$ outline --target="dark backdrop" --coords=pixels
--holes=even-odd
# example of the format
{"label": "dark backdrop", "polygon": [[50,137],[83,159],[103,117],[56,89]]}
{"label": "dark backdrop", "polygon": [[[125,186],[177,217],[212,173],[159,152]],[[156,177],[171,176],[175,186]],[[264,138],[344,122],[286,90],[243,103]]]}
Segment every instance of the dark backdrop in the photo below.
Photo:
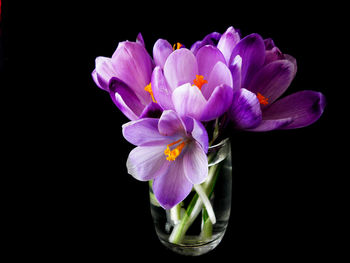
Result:
{"label": "dark backdrop", "polygon": [[[223,32],[231,25],[240,30],[243,36],[257,32],[265,38],[271,37],[282,51],[295,57],[298,63],[298,72],[287,94],[306,89],[321,91],[326,95],[328,106],[318,122],[303,129],[262,133],[232,133],[233,185],[232,211],[227,231],[220,245],[207,255],[192,260],[210,260],[223,257],[233,261],[244,259],[318,259],[334,255],[330,248],[334,235],[335,191],[334,174],[325,171],[331,166],[330,156],[332,152],[331,126],[333,107],[331,79],[329,75],[329,56],[325,55],[334,27],[329,18],[338,9],[321,4],[307,6],[303,4],[246,3],[242,5],[232,1],[148,3],[141,5],[135,2],[103,1],[78,2],[40,4],[31,15],[29,30],[19,37],[23,41],[21,47],[30,59],[25,62],[30,75],[25,85],[21,85],[21,96],[17,100],[26,100],[25,96],[29,94],[35,97],[21,114],[23,121],[16,132],[25,137],[26,144],[20,155],[26,162],[26,169],[32,171],[22,182],[32,187],[23,203],[25,220],[20,221],[25,235],[23,243],[30,242],[35,236],[34,247],[27,254],[46,258],[92,259],[97,262],[128,260],[141,256],[144,260],[161,259],[188,260],[165,249],[158,240],[154,230],[149,208],[147,184],[137,181],[127,174],[125,163],[129,152],[133,147],[121,135],[121,125],[128,121],[112,102],[107,93],[97,88],[91,77],[95,58],[99,56],[111,56],[121,40],[134,41],[138,32],[142,33],[148,51],[152,51],[153,45],[158,38],[165,38],[171,43],[180,42],[188,46],[213,31]],[[15,65],[15,58],[21,51],[7,44],[5,56]],[[8,30],[8,35],[13,37],[15,31]],[[6,18],[3,24],[8,25],[11,20]],[[27,29],[24,20],[21,26]]]}

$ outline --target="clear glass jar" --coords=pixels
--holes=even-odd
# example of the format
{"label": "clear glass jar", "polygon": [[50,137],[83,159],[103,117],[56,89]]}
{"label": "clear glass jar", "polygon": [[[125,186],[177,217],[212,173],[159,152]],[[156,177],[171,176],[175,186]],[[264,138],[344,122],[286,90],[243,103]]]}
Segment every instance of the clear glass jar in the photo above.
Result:
{"label": "clear glass jar", "polygon": [[[232,185],[232,166],[230,140],[226,139],[215,145],[208,148],[208,161],[209,173],[206,181],[200,185],[203,191],[210,201],[209,207],[203,204],[202,199],[193,187],[192,191],[181,203],[169,210],[163,209],[158,203],[153,193],[151,182],[149,187],[150,193],[150,206],[156,232],[161,242],[168,248],[177,253],[184,255],[201,255],[208,252],[216,247],[222,239],[227,226],[230,214]],[[212,212],[214,212],[215,220],[213,220]]]}

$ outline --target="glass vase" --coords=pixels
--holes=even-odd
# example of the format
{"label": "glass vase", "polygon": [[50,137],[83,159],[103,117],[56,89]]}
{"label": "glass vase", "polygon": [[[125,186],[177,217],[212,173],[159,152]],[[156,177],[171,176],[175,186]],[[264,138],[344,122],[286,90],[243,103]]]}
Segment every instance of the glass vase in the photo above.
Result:
{"label": "glass vase", "polygon": [[[200,185],[201,193],[197,191],[198,187],[194,187],[189,195],[180,203],[168,211],[161,207],[154,196],[151,183],[149,184],[150,198],[150,207],[157,235],[163,245],[178,254],[195,256],[204,254],[212,250],[219,244],[223,237],[229,220],[231,204],[232,180],[232,169],[230,139],[225,139],[219,143],[210,147],[208,151],[208,166],[209,170],[207,180]],[[207,199],[203,197],[203,193],[206,195]],[[208,200],[205,203],[204,199]]]}

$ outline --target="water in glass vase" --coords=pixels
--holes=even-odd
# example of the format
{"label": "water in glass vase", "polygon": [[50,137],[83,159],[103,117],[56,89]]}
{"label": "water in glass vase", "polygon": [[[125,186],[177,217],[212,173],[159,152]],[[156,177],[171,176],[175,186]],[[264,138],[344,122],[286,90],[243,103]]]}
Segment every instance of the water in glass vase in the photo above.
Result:
{"label": "water in glass vase", "polygon": [[[231,204],[232,178],[231,148],[229,139],[225,139],[216,145],[209,147],[208,154],[208,166],[209,170],[207,180],[199,186],[200,192],[197,186],[193,188],[191,193],[180,203],[171,209],[167,210],[163,209],[158,203],[152,191],[152,184],[150,181],[150,206],[156,232],[160,240],[166,247],[179,254],[196,256],[206,253],[213,249],[219,244],[223,237],[229,220]],[[209,200],[209,206],[203,204],[204,199]]]}

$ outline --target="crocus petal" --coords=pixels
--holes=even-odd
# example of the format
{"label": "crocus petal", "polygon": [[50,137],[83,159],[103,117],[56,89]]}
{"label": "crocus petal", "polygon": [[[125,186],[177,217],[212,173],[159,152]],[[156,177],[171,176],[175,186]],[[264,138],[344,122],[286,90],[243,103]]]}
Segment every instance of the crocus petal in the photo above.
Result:
{"label": "crocus petal", "polygon": [[233,50],[229,64],[231,64],[233,59],[239,54],[242,59],[242,88],[247,88],[251,80],[254,75],[262,66],[265,60],[265,47],[264,42],[260,35],[256,34],[251,34],[242,39],[235,47]]}
{"label": "crocus petal", "polygon": [[173,90],[179,86],[186,83],[192,83],[198,73],[198,69],[197,62],[195,57],[191,51],[185,48],[180,49],[176,50],[170,54],[165,63],[164,68],[164,75],[171,89]]}
{"label": "crocus petal", "polygon": [[208,135],[206,129],[201,122],[194,119],[192,119],[193,121],[193,128],[191,132],[192,137],[200,144],[204,152],[207,153],[208,151],[209,142]]}
{"label": "crocus petal", "polygon": [[136,120],[140,115],[144,109],[144,107],[141,103],[138,98],[132,90],[122,81],[115,77],[112,77],[110,81],[109,88],[109,92],[112,100],[115,104],[123,113],[126,116],[131,120]]}
{"label": "crocus petal", "polygon": [[232,77],[232,86],[234,90],[240,89],[241,87],[242,76],[241,75],[242,63],[242,59],[238,54],[233,60],[232,64],[229,67]]}
{"label": "crocus petal", "polygon": [[232,81],[232,76],[230,71],[226,65],[222,62],[217,62],[213,68],[208,79],[208,83],[202,86],[202,92],[204,97],[208,100],[211,95],[216,87],[224,84],[228,86],[232,87],[233,82]]}
{"label": "crocus petal", "polygon": [[264,38],[264,42],[265,48],[267,51],[273,49],[275,46],[273,39],[269,38],[265,39]]}
{"label": "crocus petal", "polygon": [[96,70],[95,68],[91,74],[93,79],[95,83],[99,88],[103,89],[99,83]]}
{"label": "crocus petal", "polygon": [[294,73],[294,65],[290,61],[286,60],[278,60],[264,66],[256,75],[252,81],[249,90],[255,93],[261,93],[263,96],[268,98],[268,102],[269,104],[273,103],[276,99],[282,95],[289,86],[293,79]]}
{"label": "crocus petal", "polygon": [[171,110],[168,110],[163,112],[162,116],[160,117],[158,125],[158,129],[160,134],[166,136],[171,136],[175,134],[186,136],[186,128],[183,122],[176,112],[175,112]]}
{"label": "crocus petal", "polygon": [[112,98],[112,99],[115,104],[122,112],[128,119],[132,120],[136,120],[138,119],[138,115],[135,114],[129,107],[125,102],[123,98],[117,93],[116,92]]}
{"label": "crocus petal", "polygon": [[204,108],[200,117],[199,120],[204,121],[209,121],[215,119],[219,117],[227,111],[230,106],[232,101],[233,91],[232,87],[224,84],[215,88]]}
{"label": "crocus petal", "polygon": [[183,162],[183,158],[181,154],[176,160],[168,164],[169,167],[166,173],[154,179],[153,184],[153,191],[160,205],[165,209],[169,209],[171,208],[185,199],[191,191],[193,184],[189,181],[185,175],[184,171]]}
{"label": "crocus petal", "polygon": [[108,91],[109,87],[109,83],[111,78],[116,76],[116,71],[115,73],[114,67],[110,58],[100,56],[96,58],[95,63],[95,68],[96,76],[98,84],[99,87],[107,91]]}
{"label": "crocus petal", "polygon": [[240,40],[240,36],[239,35],[231,25],[221,37],[217,45],[217,48],[221,51],[225,58],[227,66],[229,64],[231,56],[233,49],[237,44]]}
{"label": "crocus petal", "polygon": [[208,162],[207,157],[201,146],[195,141],[193,141],[187,146],[185,154],[184,152],[183,162],[185,175],[189,181],[193,184],[200,184],[204,182],[207,177],[208,173]]}
{"label": "crocus petal", "polygon": [[189,134],[193,131],[194,127],[193,121],[194,119],[190,117],[186,116],[182,116],[181,118],[186,128],[187,135],[188,134]]}
{"label": "crocus petal", "polygon": [[267,120],[262,120],[260,124],[256,127],[251,129],[245,129],[248,131],[258,132],[262,132],[280,129],[283,127],[287,126],[288,124],[292,122],[292,118],[283,118],[285,119]]}
{"label": "crocus petal", "polygon": [[265,54],[265,60],[264,65],[268,64],[274,61],[284,59],[284,56],[280,50],[276,47],[275,47],[270,50],[267,50]]}
{"label": "crocus petal", "polygon": [[145,43],[142,35],[141,32],[137,35],[136,42],[139,43],[144,47],[145,47]]}
{"label": "crocus petal", "polygon": [[284,54],[283,56],[285,57],[283,58],[291,62],[294,66],[294,74],[293,79],[295,75],[296,75],[297,69],[297,63],[296,59],[292,56],[288,54]]}
{"label": "crocus petal", "polygon": [[281,119],[290,118],[293,120],[287,125],[280,127],[280,129],[293,129],[303,127],[310,125],[319,119],[323,112],[326,104],[325,98],[323,94],[315,91],[306,90],[304,91],[297,92],[279,100],[274,103],[269,107],[263,111],[263,118],[269,120],[274,119]]}
{"label": "crocus petal", "polygon": [[231,106],[229,110],[229,117],[230,117],[237,129],[244,129],[253,128],[260,124],[262,118],[262,114],[259,101],[255,94],[245,89],[238,89],[234,90],[232,102]]}
{"label": "crocus petal", "polygon": [[155,99],[157,102],[164,110],[169,109],[174,109],[174,106],[171,99],[172,90],[168,84],[167,81],[164,76],[163,71],[158,65],[154,70],[152,74],[151,84],[153,92]]}
{"label": "crocus petal", "polygon": [[196,57],[198,65],[198,70],[200,75],[204,76],[205,79],[209,78],[209,75],[216,63],[220,61],[224,63],[225,65],[225,59],[222,53],[216,47],[209,45],[207,45],[198,50]]}
{"label": "crocus petal", "polygon": [[145,86],[149,84],[151,79],[152,67],[152,62],[150,57],[144,47],[139,43],[126,41],[119,43],[118,47],[111,59],[116,73],[115,77],[116,77],[125,82],[135,93],[141,101],[143,105],[148,105],[152,101],[151,97],[148,92],[144,91]]}
{"label": "crocus petal", "polygon": [[152,145],[165,145],[169,143],[173,138],[162,136],[158,131],[158,119],[149,118],[139,119],[140,120],[132,121],[127,123],[122,126],[122,132],[125,139],[129,142],[137,146]]}
{"label": "crocus petal", "polygon": [[187,83],[175,89],[172,95],[172,100],[175,108],[178,113],[182,116],[188,116],[197,119],[199,119],[207,102],[202,93],[196,86],[191,86],[191,84]]}
{"label": "crocus petal", "polygon": [[159,118],[161,115],[163,111],[163,110],[158,103],[151,102],[151,103],[144,108],[140,116],[139,115],[140,120],[142,118]]}
{"label": "crocus petal", "polygon": [[127,167],[128,173],[138,180],[145,181],[151,180],[160,176],[163,176],[167,171],[169,167],[169,161],[166,160],[166,156],[164,155],[164,151],[166,146],[161,145],[159,146],[142,146],[134,148],[130,153],[128,157],[126,165]]}
{"label": "crocus petal", "polygon": [[162,39],[158,39],[154,45],[153,50],[153,56],[156,66],[161,66],[159,67],[164,68],[164,66],[165,62],[168,57],[173,51],[171,44],[166,40]]}
{"label": "crocus petal", "polygon": [[213,32],[205,36],[203,40],[195,42],[191,47],[190,49],[194,55],[196,55],[199,49],[206,45],[216,45],[216,42],[220,39],[221,35],[221,34],[217,32]]}

